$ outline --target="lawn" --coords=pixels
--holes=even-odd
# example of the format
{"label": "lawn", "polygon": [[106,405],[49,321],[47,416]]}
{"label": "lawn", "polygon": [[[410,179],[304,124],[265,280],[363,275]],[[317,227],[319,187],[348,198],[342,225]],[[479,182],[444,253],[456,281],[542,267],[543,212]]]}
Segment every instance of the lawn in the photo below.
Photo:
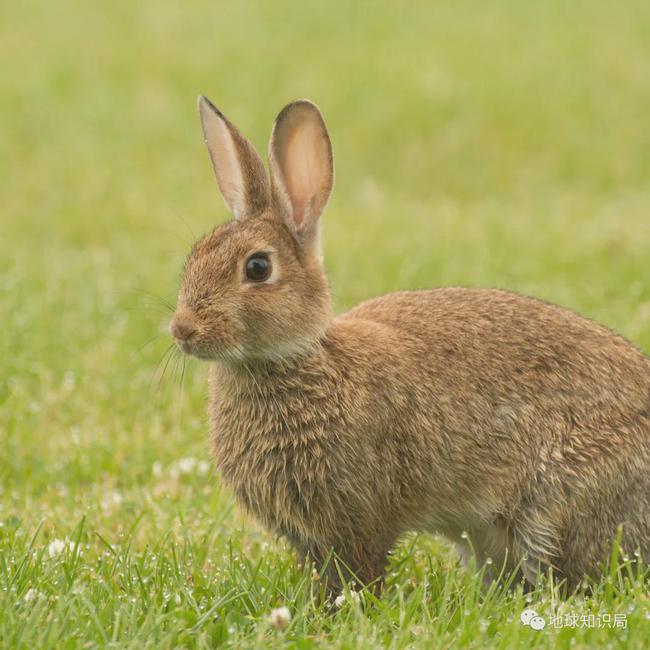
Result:
{"label": "lawn", "polygon": [[[0,5],[0,323],[0,646],[8,648],[171,647],[418,648],[452,647],[649,647],[650,613],[648,582],[623,580],[613,571],[592,593],[561,600],[547,584],[532,593],[482,586],[481,577],[463,570],[444,539],[410,536],[395,550],[382,598],[349,598],[332,614],[311,597],[317,586],[286,546],[239,511],[210,464],[205,407],[206,366],[166,359],[168,304],[173,304],[185,254],[194,238],[228,217],[202,143],[194,99],[204,92],[264,151],[273,118],[287,101],[304,95],[321,105],[332,137],[338,181],[325,218],[325,254],[337,311],[392,289],[458,285],[508,288],[563,304],[620,331],[645,351],[650,351],[650,3],[643,0],[568,2],[286,2],[95,2],[14,0]],[[519,621],[526,606],[546,618],[547,628],[539,632]],[[288,607],[292,620],[277,630],[268,617],[278,607]],[[578,621],[560,628],[550,616]]]}

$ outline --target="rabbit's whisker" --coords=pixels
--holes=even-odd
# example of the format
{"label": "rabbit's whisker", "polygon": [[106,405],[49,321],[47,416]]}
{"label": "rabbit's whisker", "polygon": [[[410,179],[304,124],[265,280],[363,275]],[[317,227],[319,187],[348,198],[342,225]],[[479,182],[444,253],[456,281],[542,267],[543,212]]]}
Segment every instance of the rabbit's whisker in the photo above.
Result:
{"label": "rabbit's whisker", "polygon": [[129,294],[134,294],[144,301],[145,299],[154,301],[150,305],[145,304],[145,307],[151,308],[154,305],[162,307],[168,312],[173,313],[175,309],[173,305],[169,301],[162,297],[147,290],[136,288],[131,288],[122,290],[123,293]]}
{"label": "rabbit's whisker", "polygon": [[161,385],[170,361],[173,356],[175,347],[174,342],[167,347],[160,360],[156,366],[153,377],[155,378],[158,373],[161,366],[162,366],[162,372],[158,376],[157,388],[159,389]]}
{"label": "rabbit's whisker", "polygon": [[136,357],[146,348],[159,339],[163,336],[166,336],[166,333],[160,332],[152,337],[143,344],[132,353],[131,358],[132,359]]}

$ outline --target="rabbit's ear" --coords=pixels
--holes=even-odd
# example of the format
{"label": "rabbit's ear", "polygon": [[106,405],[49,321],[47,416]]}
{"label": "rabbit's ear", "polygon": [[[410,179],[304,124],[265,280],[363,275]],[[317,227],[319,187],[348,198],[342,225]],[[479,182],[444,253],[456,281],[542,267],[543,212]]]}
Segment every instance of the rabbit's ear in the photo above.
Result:
{"label": "rabbit's ear", "polygon": [[333,184],[333,161],[331,144],[323,118],[317,106],[308,100],[298,100],[287,105],[280,113],[275,122],[269,144],[270,172],[273,198],[276,206],[294,232],[307,240],[317,237],[317,222],[329,198]]}
{"label": "rabbit's ear", "polygon": [[198,108],[204,137],[212,162],[219,187],[227,205],[236,218],[256,216],[270,206],[270,189],[267,175],[263,163],[252,145],[204,95],[198,98]]}

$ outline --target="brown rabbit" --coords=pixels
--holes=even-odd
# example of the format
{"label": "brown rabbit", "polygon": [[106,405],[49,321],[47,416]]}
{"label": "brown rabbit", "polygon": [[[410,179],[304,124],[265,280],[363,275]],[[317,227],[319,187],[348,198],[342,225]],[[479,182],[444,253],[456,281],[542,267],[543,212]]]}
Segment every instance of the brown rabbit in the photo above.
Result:
{"label": "brown rabbit", "polygon": [[[270,180],[254,148],[206,98],[199,98],[202,127],[219,186],[235,220],[218,227],[195,244],[187,261],[171,331],[182,351],[210,361],[209,412],[214,455],[223,479],[244,506],[274,531],[286,536],[301,556],[323,563],[332,550],[364,584],[382,577],[388,551],[400,535],[411,530],[438,531],[455,542],[464,556],[472,549],[480,563],[489,558],[511,570],[521,561],[525,578],[534,583],[538,570],[550,567],[572,587],[586,574],[598,575],[598,566],[621,526],[623,549],[650,562],[650,359],[616,333],[555,305],[501,290],[450,288],[390,294],[361,304],[342,316],[334,317],[322,262],[318,223],[333,186],[332,149],[323,118],[315,105],[302,99],[288,105],[278,114],[269,143]],[[331,588],[341,586],[331,563],[327,570]]]}

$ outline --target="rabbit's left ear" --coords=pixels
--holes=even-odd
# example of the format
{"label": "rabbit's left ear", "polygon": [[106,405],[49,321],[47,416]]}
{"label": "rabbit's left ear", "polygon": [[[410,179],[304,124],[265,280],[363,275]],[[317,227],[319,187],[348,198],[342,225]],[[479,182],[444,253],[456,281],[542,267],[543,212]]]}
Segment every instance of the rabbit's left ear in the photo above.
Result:
{"label": "rabbit's left ear", "polygon": [[298,238],[306,244],[317,237],[317,224],[332,190],[334,173],[332,147],[322,115],[316,105],[307,100],[298,100],[287,105],[279,114],[274,125],[269,144],[269,156],[272,193],[275,207]]}

